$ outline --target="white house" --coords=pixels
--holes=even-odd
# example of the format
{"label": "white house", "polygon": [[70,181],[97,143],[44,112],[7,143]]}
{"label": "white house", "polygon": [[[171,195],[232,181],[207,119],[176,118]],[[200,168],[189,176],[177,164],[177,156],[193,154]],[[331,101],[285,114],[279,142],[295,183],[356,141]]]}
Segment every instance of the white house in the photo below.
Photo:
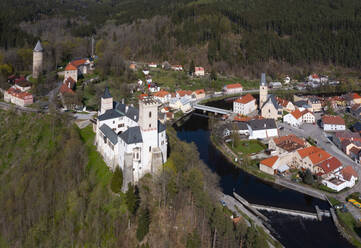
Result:
{"label": "white house", "polygon": [[168,103],[171,97],[171,94],[169,92],[162,90],[159,91],[153,94],[155,100],[156,100],[161,103]]}
{"label": "white house", "polygon": [[124,178],[123,182],[123,190],[127,190],[128,183],[135,183],[147,173],[156,173],[167,160],[167,148],[166,127],[158,119],[158,104],[153,98],[147,97],[139,101],[139,110],[133,107],[125,105],[124,103],[114,102],[107,88],[101,99],[101,108],[98,114],[96,129],[96,143],[97,149],[103,157],[107,165],[113,170],[118,166],[122,169]]}
{"label": "white house", "polygon": [[315,115],[311,112],[307,110],[304,110],[301,112],[302,116],[302,121],[303,123],[314,124],[316,122]]}
{"label": "white house", "polygon": [[248,94],[246,95],[241,97],[237,99],[233,102],[233,112],[243,115],[247,115],[257,110],[257,107],[256,100],[252,95]]}
{"label": "white house", "polygon": [[302,115],[300,110],[297,109],[289,113],[284,116],[283,117],[283,122],[295,127],[299,127],[302,123]]}
{"label": "white house", "polygon": [[195,67],[195,70],[194,75],[197,76],[204,76],[205,75],[205,71],[203,67]]}
{"label": "white house", "polygon": [[242,92],[243,90],[243,88],[241,84],[237,83],[235,84],[231,84],[225,85],[223,89],[226,94],[237,94]]}
{"label": "white house", "polygon": [[328,115],[324,115],[322,118],[322,122],[321,123],[324,130],[324,131],[329,132],[344,131],[346,128],[344,119],[339,116]]}
{"label": "white house", "polygon": [[147,65],[149,66],[147,67],[152,68],[157,68],[157,64],[155,63],[151,63]]}
{"label": "white house", "polygon": [[248,122],[249,132],[249,139],[265,139],[275,137],[279,136],[278,135],[278,131],[276,123],[274,119],[255,119]]}

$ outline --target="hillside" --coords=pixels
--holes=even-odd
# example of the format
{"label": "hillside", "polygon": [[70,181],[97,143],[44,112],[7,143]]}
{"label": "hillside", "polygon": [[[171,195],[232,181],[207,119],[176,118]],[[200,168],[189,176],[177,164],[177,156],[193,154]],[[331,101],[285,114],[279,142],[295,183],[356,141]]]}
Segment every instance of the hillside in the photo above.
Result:
{"label": "hillside", "polygon": [[110,172],[93,146],[94,135],[90,127],[80,130],[70,125],[68,119],[60,115],[38,115],[7,113],[0,111],[0,204],[3,208],[0,212],[0,247],[158,247],[210,247],[215,236],[217,247],[262,247],[267,247],[265,234],[260,230],[246,225],[243,220],[235,226],[229,218],[230,213],[214,200],[217,182],[215,177],[199,159],[194,145],[181,142],[176,138],[174,131],[170,130],[171,155],[164,168],[163,174],[156,178],[149,176],[144,177],[136,188],[131,187],[126,194],[113,192],[115,173]]}
{"label": "hillside", "polygon": [[[105,40],[105,50],[111,54],[115,52],[121,54],[123,58],[132,60],[159,61],[167,60],[173,63],[189,64],[192,58],[197,63],[215,69],[219,72],[238,72],[247,67],[255,71],[266,69],[290,70],[295,66],[306,67],[311,64],[332,65],[353,68],[360,68],[361,46],[361,2],[357,0],[309,0],[301,1],[287,0],[283,1],[271,0],[227,0],[223,1],[211,0],[192,1],[188,0],[122,1],[88,1],[80,0],[76,1],[62,0],[61,6],[54,0],[43,1],[39,0],[26,4],[21,1],[3,0],[0,4],[0,46],[6,49],[13,47],[32,47],[37,37],[41,37],[50,41],[49,47],[61,53],[55,56],[60,60],[90,52],[88,37],[94,34],[98,41]],[[48,34],[50,28],[51,34],[62,33],[79,39],[72,40],[72,44],[64,45],[61,37],[55,38]],[[49,27],[43,21],[54,24]],[[75,50],[74,46],[83,46]],[[15,11],[21,7],[21,12]]]}

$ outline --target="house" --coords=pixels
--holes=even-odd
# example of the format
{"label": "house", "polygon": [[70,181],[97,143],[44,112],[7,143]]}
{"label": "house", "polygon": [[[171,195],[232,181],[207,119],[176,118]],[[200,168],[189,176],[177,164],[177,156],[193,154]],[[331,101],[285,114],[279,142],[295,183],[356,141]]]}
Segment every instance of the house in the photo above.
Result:
{"label": "house", "polygon": [[261,171],[271,175],[274,175],[275,173],[275,171],[279,165],[279,160],[280,160],[278,156],[274,156],[269,158],[268,158],[261,161],[260,160],[260,164],[259,168]]}
{"label": "house", "polygon": [[299,149],[304,148],[307,146],[307,142],[305,140],[298,137],[293,134],[290,134],[290,135],[278,137],[271,138],[268,144],[268,149],[274,151],[278,154],[289,153],[291,153]]}
{"label": "house", "polygon": [[69,63],[65,68],[64,77],[64,81],[68,79],[67,78],[71,77],[76,83],[78,80],[78,71],[77,66],[76,68],[73,64]]}
{"label": "house", "polygon": [[361,134],[361,123],[360,122],[356,122],[352,127],[353,132],[357,132],[357,133]]}
{"label": "house", "polygon": [[300,110],[298,109],[297,109],[292,112],[283,116],[283,122],[288,124],[294,127],[298,127],[301,126],[302,122],[302,114]]}
{"label": "house", "polygon": [[265,139],[275,137],[279,136],[278,135],[278,131],[276,123],[274,119],[255,119],[248,122],[249,135],[249,139]]}
{"label": "house", "polygon": [[153,94],[154,99],[161,103],[165,103],[169,102],[170,98],[171,98],[171,94],[168,92],[164,90],[161,90]]}
{"label": "house", "polygon": [[225,125],[225,129],[224,129],[228,135],[235,131],[239,133],[241,135],[249,135],[249,127],[247,123],[245,122],[232,122],[234,123],[229,123]]}
{"label": "house", "polygon": [[22,91],[14,86],[13,86],[8,89],[8,90],[4,92],[4,101],[6,102],[10,102],[16,105],[23,107],[33,104],[33,96],[31,93],[24,91]]}
{"label": "house", "polygon": [[269,119],[273,119],[277,120],[277,119],[282,117],[283,111],[283,107],[278,104],[278,101],[277,101],[275,96],[273,95],[269,95],[267,99],[264,103],[263,106],[259,106],[261,107],[261,113],[262,117]]}
{"label": "house", "polygon": [[338,148],[341,149],[342,149],[342,143],[344,140],[348,140],[352,141],[355,140],[361,141],[361,139],[360,134],[356,132],[351,132],[350,130],[347,130],[343,131],[335,132],[333,136],[333,141]]}
{"label": "house", "polygon": [[233,103],[233,112],[243,115],[247,115],[257,110],[257,107],[256,100],[252,95],[248,94],[236,99]]}
{"label": "house", "polygon": [[148,87],[149,91],[153,93],[158,92],[160,91],[160,87],[155,83],[148,83]]}
{"label": "house", "polygon": [[294,111],[295,109],[295,107],[293,103],[292,102],[285,99],[279,98],[281,97],[276,97],[276,99],[279,105],[282,106],[283,110],[283,111],[290,112]]}
{"label": "house", "polygon": [[346,139],[341,142],[341,149],[346,155],[350,156],[350,152],[354,153],[354,154],[357,153],[358,151],[355,149],[360,149],[361,149],[361,142],[358,140],[352,140]]}
{"label": "house", "polygon": [[350,110],[351,114],[357,118],[360,119],[361,115],[361,104],[356,104],[352,105],[352,106]]}
{"label": "house", "polygon": [[171,68],[172,70],[177,71],[183,71],[183,66],[181,65],[172,65]]}
{"label": "house", "polygon": [[75,94],[74,89],[75,91],[76,82],[70,77],[68,77],[62,84],[59,90],[59,91],[62,95],[67,93],[70,94],[74,95]]}
{"label": "house", "polygon": [[301,112],[302,117],[302,121],[303,123],[314,124],[316,123],[315,115],[311,112],[306,109]]}
{"label": "house", "polygon": [[282,83],[280,82],[270,82],[269,85],[270,88],[274,88],[274,89],[278,88],[282,88]]}
{"label": "house", "polygon": [[205,75],[205,71],[203,67],[195,67],[195,70],[194,75],[197,76],[204,76]]}
{"label": "house", "polygon": [[323,127],[324,131],[329,132],[344,131],[346,128],[344,119],[339,116],[329,115],[324,115],[322,118],[321,126]]}
{"label": "house", "polygon": [[307,110],[311,112],[313,112],[312,106],[308,104],[308,101],[306,100],[298,100],[300,101],[296,101],[294,104],[296,108],[297,107],[300,111]]}
{"label": "house", "polygon": [[178,90],[180,91],[176,91],[176,96],[177,98],[181,98],[186,96],[190,98],[191,98],[193,92],[190,90]]}
{"label": "house", "polygon": [[152,62],[153,63],[149,63],[148,66],[150,68],[157,68],[157,64]]}
{"label": "house", "polygon": [[227,94],[238,94],[242,92],[243,90],[243,88],[241,84],[237,83],[235,84],[229,84],[224,86],[223,89],[226,95]]}
{"label": "house", "polygon": [[322,149],[314,146],[310,146],[296,151],[294,159],[293,164],[296,168],[300,168],[304,170],[309,169],[312,173],[316,174],[318,173],[322,173],[322,172],[321,168],[316,166],[317,165],[330,158],[331,158],[331,155]]}
{"label": "house", "polygon": [[310,75],[309,74],[308,80],[309,82],[320,83],[321,82],[320,77],[316,74],[315,73]]}
{"label": "house", "polygon": [[154,174],[161,170],[162,166],[167,160],[167,149],[166,126],[158,120],[158,104],[153,98],[149,97],[139,101],[139,109],[114,101],[107,87],[101,99],[100,111],[98,113],[96,128],[96,136],[95,141],[97,149],[102,156],[106,164],[113,170],[118,166],[122,169],[124,177],[123,182],[123,190],[127,190],[128,183],[137,183],[141,177],[148,173]]}
{"label": "house", "polygon": [[342,164],[336,157],[332,157],[318,164],[317,167],[319,167],[320,172],[317,174],[325,178],[330,176],[330,175],[335,173],[342,169]]}
{"label": "house", "polygon": [[357,104],[361,104],[361,96],[357,93],[349,93],[345,95],[345,99],[348,105],[353,106],[351,105]]}
{"label": "house", "polygon": [[344,179],[347,183],[347,187],[352,188],[355,184],[358,179],[358,176],[356,172],[353,168],[352,166],[345,166],[340,172],[341,176],[342,174],[343,181]]}
{"label": "house", "polygon": [[322,105],[320,100],[316,97],[309,97],[308,100],[308,105],[310,105],[312,109],[313,112],[321,112],[322,110]]}
{"label": "house", "polygon": [[288,76],[287,75],[284,79],[284,84],[289,84],[291,82],[291,78]]}
{"label": "house", "polygon": [[197,100],[199,100],[205,98],[206,96],[204,89],[200,89],[193,91],[192,96]]}
{"label": "house", "polygon": [[352,167],[353,166],[346,166],[340,170],[332,176],[326,180],[322,180],[322,183],[333,190],[337,191],[338,192],[346,188],[352,188],[355,184],[358,178],[358,176],[356,172]]}

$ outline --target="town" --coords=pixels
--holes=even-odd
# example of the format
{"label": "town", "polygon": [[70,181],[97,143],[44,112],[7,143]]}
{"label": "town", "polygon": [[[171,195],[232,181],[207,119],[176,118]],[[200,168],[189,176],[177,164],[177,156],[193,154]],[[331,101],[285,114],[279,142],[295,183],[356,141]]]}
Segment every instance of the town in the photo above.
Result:
{"label": "town", "polygon": [[[115,99],[111,93],[114,89],[105,84],[99,98],[99,108],[95,109],[87,105],[80,91],[89,86],[99,84],[100,79],[96,72],[96,56],[73,59],[57,72],[59,81],[46,97],[36,94],[33,85],[41,75],[44,61],[42,43],[38,41],[33,51],[33,70],[31,75],[12,74],[8,78],[9,89],[2,89],[4,102],[0,102],[0,107],[4,109],[16,109],[27,112],[49,112],[48,106],[52,100],[56,101],[59,112],[71,113],[80,129],[91,124],[95,137],[96,148],[111,171],[121,169],[123,176],[122,192],[126,192],[131,185],[135,185],[147,174],[157,175],[167,162],[169,149],[167,127],[185,120],[194,113],[204,116],[209,119],[212,141],[234,165],[262,179],[311,196],[318,195],[322,199],[337,201],[335,208],[348,209],[357,221],[361,220],[360,201],[358,197],[361,191],[359,180],[361,155],[361,96],[356,92],[337,95],[310,94],[311,90],[325,86],[334,87],[340,86],[340,82],[314,73],[306,77],[304,82],[293,80],[287,74],[282,81],[268,82],[266,73],[262,73],[256,83],[244,88],[241,82],[232,82],[210,88],[201,88],[203,79],[214,77],[202,67],[192,65],[188,71],[181,65],[129,62],[128,69],[139,76],[131,87],[127,89],[127,99]],[[190,87],[173,87],[153,79],[153,75],[169,71],[186,76],[195,81]],[[278,93],[293,91],[292,98]],[[227,105],[211,105],[212,101],[221,101]]]}

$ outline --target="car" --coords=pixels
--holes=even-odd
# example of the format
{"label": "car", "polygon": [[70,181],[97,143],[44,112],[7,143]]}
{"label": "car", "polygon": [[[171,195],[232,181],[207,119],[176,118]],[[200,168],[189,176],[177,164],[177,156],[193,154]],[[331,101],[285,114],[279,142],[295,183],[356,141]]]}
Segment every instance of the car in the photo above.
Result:
{"label": "car", "polygon": [[226,204],[224,200],[220,200],[220,201],[222,205],[222,206],[226,206]]}

